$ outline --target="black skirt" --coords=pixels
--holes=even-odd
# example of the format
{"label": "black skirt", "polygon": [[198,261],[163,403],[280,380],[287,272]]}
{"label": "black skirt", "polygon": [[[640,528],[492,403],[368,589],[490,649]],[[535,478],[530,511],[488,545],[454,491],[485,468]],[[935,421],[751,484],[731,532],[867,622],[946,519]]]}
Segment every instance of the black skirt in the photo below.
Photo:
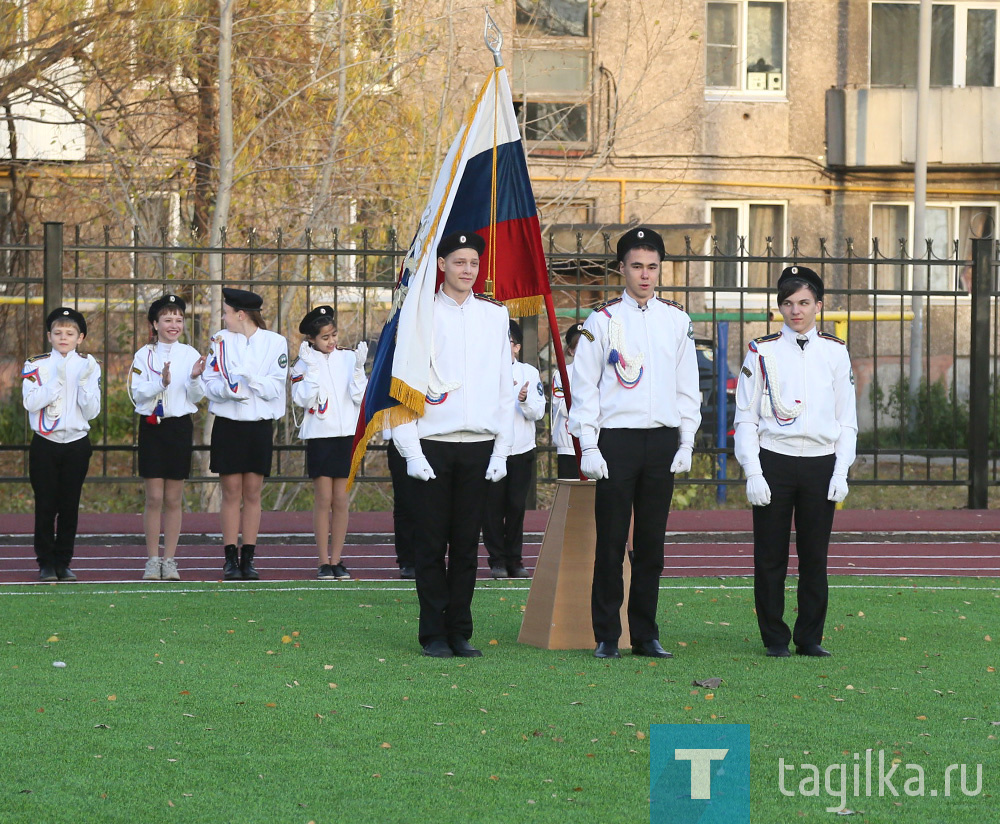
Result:
{"label": "black skirt", "polygon": [[190,414],[185,416],[164,418],[157,424],[150,424],[144,416],[140,416],[138,438],[138,473],[140,477],[147,479],[185,480],[190,476],[193,446],[193,422]]}
{"label": "black skirt", "polygon": [[306,444],[306,463],[308,476],[313,479],[320,477],[345,478],[349,476],[352,454],[353,436],[307,439]]}
{"label": "black skirt", "polygon": [[213,425],[210,452],[210,470],[220,475],[252,473],[269,477],[271,471],[273,447],[273,420],[245,421],[236,421],[216,415]]}

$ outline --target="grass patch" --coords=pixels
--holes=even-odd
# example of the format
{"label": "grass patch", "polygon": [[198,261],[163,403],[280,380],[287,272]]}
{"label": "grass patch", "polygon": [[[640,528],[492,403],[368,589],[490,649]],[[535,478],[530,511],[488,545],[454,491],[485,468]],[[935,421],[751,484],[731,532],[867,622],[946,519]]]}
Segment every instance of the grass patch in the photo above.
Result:
{"label": "grass patch", "polygon": [[[415,591],[402,585],[186,585],[182,592],[162,585],[9,587],[1,589],[5,728],[0,740],[0,820],[9,822],[158,821],[211,822],[460,822],[562,821],[639,822],[648,820],[650,726],[663,723],[750,724],[754,764],[751,822],[830,820],[831,797],[783,797],[777,787],[778,762],[850,765],[867,747],[924,767],[928,789],[941,786],[948,763],[985,764],[982,794],[947,798],[907,797],[897,779],[899,797],[849,798],[847,804],[873,822],[901,812],[910,822],[985,821],[996,791],[997,699],[1000,582],[995,580],[835,578],[827,636],[833,659],[765,659],[757,635],[749,580],[733,579],[723,588],[717,579],[665,581],[661,597],[661,637],[677,659],[597,662],[587,651],[549,652],[515,643],[527,591],[506,583],[481,587],[473,602],[483,659],[439,661],[417,655]],[[723,678],[714,691],[691,686],[692,679]]]}

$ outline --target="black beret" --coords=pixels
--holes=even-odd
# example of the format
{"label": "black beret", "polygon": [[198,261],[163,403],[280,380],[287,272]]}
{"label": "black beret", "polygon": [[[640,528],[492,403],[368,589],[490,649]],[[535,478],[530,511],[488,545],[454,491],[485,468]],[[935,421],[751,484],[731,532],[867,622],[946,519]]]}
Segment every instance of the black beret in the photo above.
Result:
{"label": "black beret", "polygon": [[785,268],[779,278],[777,285],[780,290],[783,282],[792,279],[797,279],[805,282],[812,286],[816,294],[816,301],[822,301],[824,292],[824,285],[822,280],[818,274],[810,268],[804,266],[796,265]]}
{"label": "black beret", "polygon": [[249,291],[235,288],[223,287],[222,291],[224,302],[235,309],[244,311],[255,310],[260,310],[263,304],[263,298],[259,295]]}
{"label": "black beret", "polygon": [[463,248],[470,248],[476,251],[480,255],[485,251],[485,240],[480,236],[472,232],[455,232],[443,237],[437,248],[437,256],[444,258],[456,250]]}
{"label": "black beret", "polygon": [[331,321],[335,322],[335,313],[333,308],[328,305],[322,305],[314,308],[303,317],[299,325],[298,329],[300,333],[305,335],[310,333],[310,329],[312,322],[321,317],[329,317]]}
{"label": "black beret", "polygon": [[659,233],[647,227],[640,226],[628,231],[619,238],[617,245],[617,259],[620,264],[631,249],[641,246],[647,246],[657,251],[661,260],[665,259],[665,250],[663,240]]}
{"label": "black beret", "polygon": [[50,332],[54,322],[62,319],[74,322],[77,326],[82,334],[87,335],[87,324],[83,315],[75,309],[64,307],[58,307],[49,314],[46,319],[46,330]]}
{"label": "black beret", "polygon": [[152,302],[148,310],[147,317],[151,324],[156,320],[161,310],[165,307],[175,308],[183,314],[186,309],[186,303],[181,297],[171,294],[163,296]]}

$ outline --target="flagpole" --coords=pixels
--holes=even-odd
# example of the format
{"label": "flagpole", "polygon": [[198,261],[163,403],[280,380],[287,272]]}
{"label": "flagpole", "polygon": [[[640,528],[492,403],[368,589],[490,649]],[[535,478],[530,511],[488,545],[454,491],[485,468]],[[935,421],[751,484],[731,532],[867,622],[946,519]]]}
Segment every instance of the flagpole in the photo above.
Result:
{"label": "flagpole", "polygon": [[[568,413],[572,401],[568,373],[551,290],[547,290],[544,296],[547,317],[558,369],[562,384],[565,405]],[[502,68],[504,64],[501,52],[503,41],[502,32],[488,11],[485,7],[484,40],[487,47],[492,54],[496,68]],[[578,439],[574,437],[573,441],[578,467],[581,459],[581,448]]]}

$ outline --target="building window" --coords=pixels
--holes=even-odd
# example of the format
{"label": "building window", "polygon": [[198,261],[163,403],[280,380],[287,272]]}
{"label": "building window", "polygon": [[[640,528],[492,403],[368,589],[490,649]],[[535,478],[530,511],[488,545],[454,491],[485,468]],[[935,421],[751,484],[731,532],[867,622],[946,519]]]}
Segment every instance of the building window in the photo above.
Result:
{"label": "building window", "polygon": [[562,36],[589,37],[589,14],[590,0],[516,0],[515,22],[518,35],[528,37],[540,37]]}
{"label": "building window", "polygon": [[515,98],[515,107],[525,139],[536,155],[552,150],[567,154],[583,154],[591,145],[591,103],[593,95],[593,45],[591,35],[590,2],[586,0],[516,0],[516,38],[512,68],[512,92]]}
{"label": "building window", "polygon": [[[997,86],[997,3],[956,2],[933,4],[932,13],[930,85],[937,87]],[[917,55],[919,3],[915,2],[872,3],[871,16],[871,86],[915,87],[917,82]]]}
{"label": "building window", "polygon": [[[718,248],[718,255],[734,259],[713,261],[711,265],[711,285],[717,289],[768,288],[774,285],[783,267],[782,257],[785,246],[785,220],[786,208],[783,202],[713,202],[709,204],[709,215],[711,226],[710,255]],[[769,258],[765,260],[750,261],[748,257]],[[759,298],[766,299],[762,293]]]}
{"label": "building window", "polygon": [[755,2],[751,0],[730,0],[726,2],[708,2],[706,28],[706,85],[709,90],[723,90],[766,95],[785,95],[785,2]]}
{"label": "building window", "polygon": [[[956,261],[971,259],[973,238],[984,236],[995,223],[997,215],[997,205],[993,203],[966,203],[948,204],[932,203],[927,205],[925,215],[925,234],[931,242],[931,251],[935,259],[952,262],[927,267],[928,277],[927,288],[933,291],[969,291],[968,274]],[[911,203],[878,203],[871,206],[871,235],[881,258],[896,259],[913,256],[913,209]],[[913,264],[887,263],[872,267],[872,287],[878,291],[904,291],[913,288]],[[926,258],[925,247],[921,244],[918,251],[918,257]]]}

